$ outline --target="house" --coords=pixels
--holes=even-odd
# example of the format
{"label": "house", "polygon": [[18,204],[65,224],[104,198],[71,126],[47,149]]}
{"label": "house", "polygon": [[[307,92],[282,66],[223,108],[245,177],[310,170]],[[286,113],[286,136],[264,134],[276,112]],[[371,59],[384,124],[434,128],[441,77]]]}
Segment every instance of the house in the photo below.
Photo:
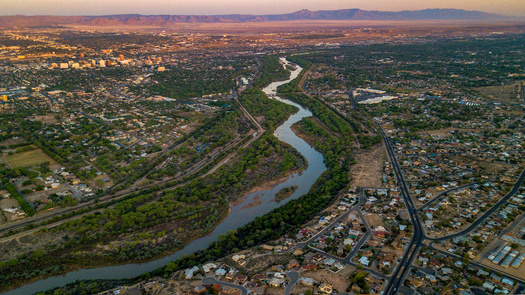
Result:
{"label": "house", "polygon": [[484,288],[490,291],[493,291],[495,287],[492,283],[488,282],[484,282],[482,286]]}
{"label": "house", "polygon": [[423,256],[419,256],[418,258],[419,262],[420,260],[424,266],[428,264],[427,263],[429,262],[429,259]]}
{"label": "house", "polygon": [[430,281],[432,283],[436,283],[437,281],[436,276],[427,274],[426,277],[426,279]]}
{"label": "house", "polygon": [[269,285],[275,287],[279,287],[283,284],[284,280],[279,278],[275,278],[275,277],[270,280]]}
{"label": "house", "polygon": [[313,286],[314,284],[314,280],[311,278],[300,278],[299,281],[302,285],[309,286]]}
{"label": "house", "polygon": [[409,281],[410,285],[415,287],[417,288],[423,285],[423,282],[419,280],[415,279],[413,279]]}
{"label": "house", "polygon": [[433,265],[438,268],[438,269],[443,267],[443,264],[435,260],[431,259],[430,260],[430,264]]}
{"label": "house", "polygon": [[306,264],[301,267],[304,270],[310,270],[317,269],[317,265],[315,264]]}
{"label": "house", "polygon": [[234,295],[238,294],[240,295],[241,293],[242,292],[238,289],[227,286],[224,286],[222,290],[222,293],[220,294],[227,294]]}
{"label": "house", "polygon": [[334,264],[335,262],[336,261],[332,258],[328,258],[324,260],[323,263],[330,266]]}
{"label": "house", "polygon": [[312,262],[317,263],[321,262],[324,258],[325,257],[321,254],[316,254],[312,257],[311,261],[312,259]]}
{"label": "house", "polygon": [[209,263],[204,265],[203,264],[202,268],[205,273],[207,273],[211,271],[212,269],[216,269],[217,267],[217,265],[213,263]]}
{"label": "house", "polygon": [[222,268],[219,269],[215,271],[215,276],[221,277],[225,275],[226,274],[226,270]]}
{"label": "house", "polygon": [[452,274],[453,272],[454,271],[450,268],[443,268],[440,270],[444,273],[442,274]]}
{"label": "house", "polygon": [[192,279],[195,272],[196,272],[200,269],[196,266],[195,266],[192,268],[186,269],[185,272],[185,278],[188,279]]}
{"label": "house", "polygon": [[206,287],[202,285],[198,286],[194,288],[194,292],[196,292],[198,294],[202,293],[206,291]]}
{"label": "house", "polygon": [[293,259],[287,264],[287,268],[290,269],[294,268],[299,266],[299,262],[295,259]]}
{"label": "house", "polygon": [[246,275],[240,274],[238,274],[235,276],[235,280],[241,285],[242,285],[247,281],[248,277]]}
{"label": "house", "polygon": [[368,258],[369,257],[363,256],[358,260],[362,265],[367,266],[368,266],[370,262],[368,259]]}
{"label": "house", "polygon": [[479,270],[476,275],[481,277],[485,277],[489,275],[490,273],[486,271],[482,270],[484,269],[479,269]]}
{"label": "house", "polygon": [[229,281],[233,280],[233,277],[234,279],[236,273],[235,269],[231,268],[227,274],[226,273],[225,279]]}

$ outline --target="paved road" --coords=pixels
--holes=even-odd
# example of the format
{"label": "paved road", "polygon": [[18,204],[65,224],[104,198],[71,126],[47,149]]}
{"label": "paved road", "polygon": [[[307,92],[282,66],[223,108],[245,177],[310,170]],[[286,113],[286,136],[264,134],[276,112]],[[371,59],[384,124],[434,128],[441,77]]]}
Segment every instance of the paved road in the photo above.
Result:
{"label": "paved road", "polygon": [[427,237],[427,239],[435,241],[441,241],[465,235],[466,234],[473,230],[487,218],[492,214],[504,203],[505,203],[513,196],[518,192],[525,178],[525,171],[524,169],[514,186],[512,190],[504,197],[494,205],[481,216],[467,228],[454,234],[438,238],[431,238]]}
{"label": "paved road", "polygon": [[[364,216],[359,208],[364,202],[364,190],[365,188],[361,188],[360,197],[358,204],[353,207],[335,220],[328,226],[317,234],[312,237],[305,242],[295,244],[297,248],[305,248],[312,242],[322,235],[328,230],[332,228],[350,213],[354,211],[358,213],[364,224],[367,229],[367,231],[364,235],[353,248],[351,252],[344,258],[339,257],[325,252],[317,248],[307,247],[311,250],[322,254],[337,261],[356,267],[357,265],[350,261],[353,257],[362,246],[368,239],[371,234],[371,229]],[[365,269],[369,272],[377,277],[384,279],[388,278],[383,274],[369,269]]]}
{"label": "paved road", "polygon": [[333,221],[330,225],[326,227],[315,235],[311,237],[311,238],[304,242],[297,243],[296,246],[298,248],[304,248],[321,236],[326,232],[332,228],[337,224],[343,219],[348,216],[351,211],[352,213],[353,208],[343,214]]}
{"label": "paved road", "polygon": [[479,183],[473,183],[471,184],[465,185],[451,189],[445,191],[439,194],[435,197],[423,205],[418,211],[421,211],[425,209],[433,203],[440,199],[441,198],[445,195],[451,192],[463,189],[464,188],[470,187],[475,185]]}
{"label": "paved road", "polygon": [[464,169],[460,170],[439,176],[434,177],[420,180],[406,180],[406,182],[417,183],[432,181],[443,178],[444,177],[452,176],[460,173],[467,172],[474,172],[474,170],[470,169]]}
{"label": "paved road", "polygon": [[205,277],[202,281],[203,284],[218,284],[222,286],[226,286],[238,289],[241,291],[241,295],[247,295],[248,293],[248,289],[243,286],[231,283],[219,281],[217,280],[213,277]]}
{"label": "paved road", "polygon": [[391,161],[394,172],[397,179],[400,190],[404,198],[407,208],[414,230],[412,239],[405,253],[384,290],[383,294],[396,294],[399,290],[409,272],[411,265],[418,253],[424,238],[424,232],[419,217],[408,188],[390,142],[386,134],[378,123],[387,151],[389,157]]}
{"label": "paved road", "polygon": [[[76,206],[61,209],[54,211],[43,212],[30,217],[25,218],[16,222],[7,223],[0,226],[0,232],[7,232],[10,230],[17,230],[30,223],[35,224],[35,223],[47,220],[53,217],[68,213],[80,209],[90,206],[95,205],[95,200],[90,200],[90,201],[76,205]],[[242,142],[243,138],[238,136],[235,140],[219,151],[211,154],[211,158],[207,158],[197,163],[186,173],[180,176],[171,178],[167,180],[151,184],[140,188],[141,191],[153,186],[159,186],[165,183],[182,179],[200,171],[204,167],[205,167],[216,158],[223,153],[229,151]],[[98,202],[111,201],[116,200],[132,193],[134,191],[128,190],[124,190],[124,191],[113,193],[108,192],[108,194],[98,198]],[[229,161],[233,156],[237,154],[237,150],[230,153],[230,154],[201,176],[206,176],[216,171],[220,167]],[[244,148],[256,140],[264,133],[265,129],[259,129],[257,135],[248,140],[242,147]],[[241,105],[249,119],[253,121],[258,128],[261,128],[256,121]],[[77,192],[71,188],[75,195]],[[45,226],[49,228],[50,226]]]}
{"label": "paved road", "polygon": [[300,273],[296,271],[290,271],[286,273],[286,275],[290,280],[289,284],[286,287],[284,293],[284,295],[289,295],[291,291],[296,284],[300,276]]}
{"label": "paved road", "polygon": [[[351,252],[345,258],[346,263],[350,263],[352,258],[354,257],[357,252],[367,241],[372,233],[372,230],[369,225],[365,217],[360,209],[356,210],[367,230],[363,236],[353,248]],[[360,198],[358,206],[361,206],[364,202],[364,192],[366,188],[361,188],[360,193]]]}
{"label": "paved road", "polygon": [[[316,240],[326,232],[332,228],[337,224],[343,219],[347,217],[351,212],[356,211],[360,217],[365,226],[367,231],[364,235],[353,248],[351,252],[341,261],[345,263],[350,263],[351,260],[356,253],[360,248],[366,241],[371,234],[371,230],[360,209],[364,202],[364,192],[365,188],[361,188],[359,200],[357,204],[332,222],[331,224],[309,239],[305,242],[297,243],[296,247],[300,248],[304,248],[314,241]],[[318,250],[314,248],[310,248],[310,249]]]}

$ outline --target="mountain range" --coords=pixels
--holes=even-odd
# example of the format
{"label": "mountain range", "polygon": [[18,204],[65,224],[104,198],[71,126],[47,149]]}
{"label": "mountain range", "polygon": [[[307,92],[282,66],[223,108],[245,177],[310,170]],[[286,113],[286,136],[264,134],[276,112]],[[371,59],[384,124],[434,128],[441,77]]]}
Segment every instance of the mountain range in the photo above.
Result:
{"label": "mountain range", "polygon": [[228,15],[151,15],[129,14],[98,16],[25,16],[21,15],[5,16],[0,16],[0,27],[55,27],[69,25],[104,26],[132,25],[141,26],[168,26],[172,23],[232,23],[255,22],[310,20],[493,20],[510,19],[510,17],[501,15],[476,11],[469,11],[457,9],[428,9],[422,10],[393,12],[389,11],[371,11],[358,9],[326,10],[311,11],[306,9],[286,14],[260,15],[234,14]]}

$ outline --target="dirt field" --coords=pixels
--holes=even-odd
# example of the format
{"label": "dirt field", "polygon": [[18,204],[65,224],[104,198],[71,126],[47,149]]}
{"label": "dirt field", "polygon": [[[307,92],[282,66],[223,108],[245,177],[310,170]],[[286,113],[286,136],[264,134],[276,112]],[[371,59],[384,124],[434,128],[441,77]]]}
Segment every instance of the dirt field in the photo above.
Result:
{"label": "dirt field", "polygon": [[484,95],[493,100],[505,103],[517,103],[516,96],[514,91],[516,86],[520,83],[516,83],[511,85],[494,86],[482,87],[475,89],[479,91]]}
{"label": "dirt field", "polygon": [[1,200],[0,201],[0,209],[4,209],[14,207],[19,207],[19,206],[18,202],[14,199],[3,199]]}
{"label": "dirt field", "polygon": [[365,218],[367,221],[370,227],[382,226],[386,226],[385,225],[380,215],[376,214],[364,214]]}
{"label": "dirt field", "polygon": [[26,167],[31,167],[35,166],[40,165],[47,162],[51,164],[55,163],[55,161],[49,157],[42,151],[39,149],[34,150],[3,157],[3,159],[12,169]]}
{"label": "dirt field", "polygon": [[418,134],[424,135],[429,134],[427,135],[437,136],[441,138],[443,138],[451,136],[450,132],[453,131],[457,131],[466,132],[470,131],[475,132],[481,132],[484,130],[480,129],[472,129],[452,128],[445,128],[447,129],[432,130],[428,130],[416,132]]}
{"label": "dirt field", "polygon": [[42,122],[40,123],[49,124],[53,124],[57,123],[57,119],[56,119],[55,115],[38,115],[40,116],[35,116],[35,120]]}
{"label": "dirt field", "polygon": [[473,157],[461,156],[450,156],[451,159],[457,162],[463,162],[467,163],[472,167],[481,167],[487,174],[491,174],[493,173],[498,174],[502,173],[506,171],[510,168],[511,164],[504,164],[491,162],[480,160],[477,159]]}
{"label": "dirt field", "polygon": [[350,169],[350,172],[352,176],[351,186],[374,187],[381,187],[382,185],[383,167],[384,163],[388,160],[385,148],[383,144],[382,144],[375,147],[371,150],[361,154],[356,155],[357,164],[353,165]]}

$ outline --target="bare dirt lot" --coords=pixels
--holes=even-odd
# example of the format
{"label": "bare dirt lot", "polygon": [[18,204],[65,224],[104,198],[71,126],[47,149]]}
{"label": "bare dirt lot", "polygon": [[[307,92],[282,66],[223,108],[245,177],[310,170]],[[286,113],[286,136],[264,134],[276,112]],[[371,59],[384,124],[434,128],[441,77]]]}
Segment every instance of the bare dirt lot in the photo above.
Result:
{"label": "bare dirt lot", "polygon": [[350,172],[352,176],[351,186],[374,187],[382,187],[383,165],[387,160],[386,147],[382,144],[376,146],[371,150],[356,155],[357,164],[350,167]]}
{"label": "bare dirt lot", "polygon": [[55,115],[37,115],[36,117],[35,115],[35,120],[42,122],[40,123],[49,124],[54,124],[58,122]]}
{"label": "bare dirt lot", "polygon": [[457,162],[463,162],[468,163],[471,167],[475,167],[475,168],[479,167],[483,169],[487,174],[493,174],[491,173],[498,174],[503,173],[509,169],[511,165],[509,164],[505,164],[485,161],[477,159],[473,157],[461,156],[450,156],[451,159]]}
{"label": "bare dirt lot", "polygon": [[364,215],[370,227],[382,226],[386,226],[385,225],[380,215],[376,214],[366,214]]}

